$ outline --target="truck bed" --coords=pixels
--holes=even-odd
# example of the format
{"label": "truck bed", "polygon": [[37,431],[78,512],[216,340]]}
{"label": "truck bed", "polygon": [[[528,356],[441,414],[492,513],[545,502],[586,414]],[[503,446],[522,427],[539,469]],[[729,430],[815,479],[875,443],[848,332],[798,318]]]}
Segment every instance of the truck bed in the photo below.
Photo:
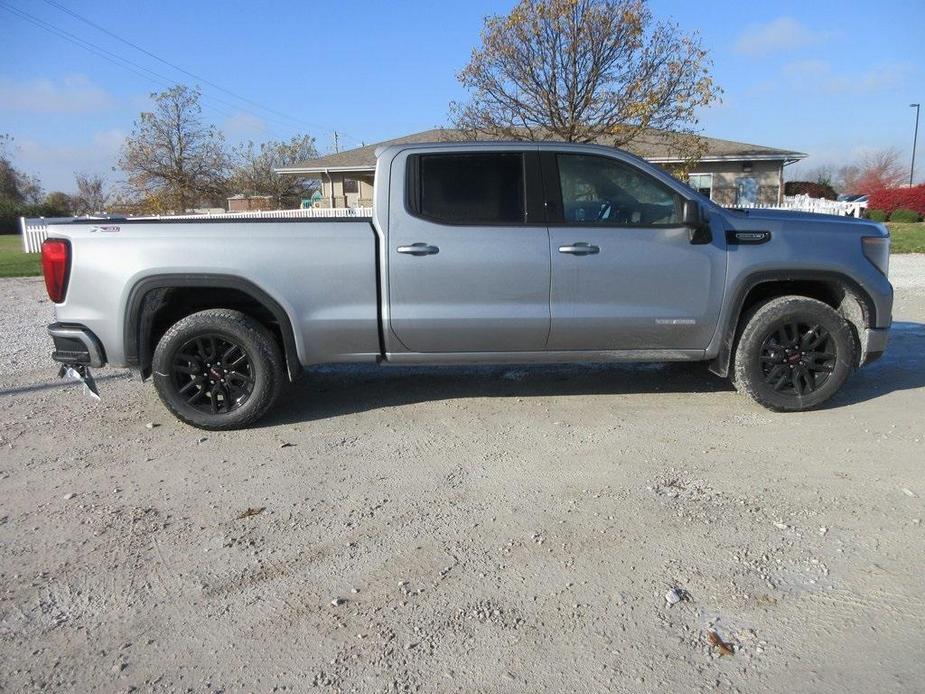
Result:
{"label": "truck bed", "polygon": [[126,310],[133,293],[140,284],[160,276],[223,275],[257,285],[285,311],[294,326],[295,346],[302,364],[348,361],[374,361],[380,353],[378,324],[377,275],[377,237],[370,218],[318,219],[293,218],[176,219],[84,220],[49,226],[49,237],[69,239],[72,248],[71,273],[66,300],[56,308],[59,323],[80,322],[92,330],[106,346],[108,363],[117,366],[128,366],[124,339]]}

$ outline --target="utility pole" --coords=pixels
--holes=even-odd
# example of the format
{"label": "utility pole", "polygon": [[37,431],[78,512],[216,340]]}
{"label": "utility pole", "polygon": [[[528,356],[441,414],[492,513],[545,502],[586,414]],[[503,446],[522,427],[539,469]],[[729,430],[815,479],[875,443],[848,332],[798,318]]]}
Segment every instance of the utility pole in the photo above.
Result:
{"label": "utility pole", "polygon": [[916,110],[916,115],[913,144],[912,155],[912,160],[910,170],[910,178],[909,182],[910,188],[913,184],[917,137],[917,132],[918,128],[920,104],[910,104],[910,107],[914,107]]}

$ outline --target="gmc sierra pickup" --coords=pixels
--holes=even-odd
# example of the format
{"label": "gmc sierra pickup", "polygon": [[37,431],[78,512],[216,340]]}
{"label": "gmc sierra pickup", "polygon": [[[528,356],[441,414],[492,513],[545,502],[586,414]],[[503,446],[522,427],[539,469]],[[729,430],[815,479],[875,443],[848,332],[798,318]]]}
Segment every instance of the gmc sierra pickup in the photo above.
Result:
{"label": "gmc sierra pickup", "polygon": [[83,220],[51,226],[42,252],[45,281],[56,311],[53,358],[87,378],[91,366],[133,367],[152,379],[164,404],[182,421],[206,429],[232,429],[252,424],[270,408],[287,379],[295,379],[307,366],[324,363],[443,364],[702,360],[762,405],[778,411],[802,411],[825,403],[844,383],[851,371],[883,353],[891,321],[892,288],[887,278],[890,238],[883,225],[857,219],[767,210],[724,210],[661,170],[625,152],[606,147],[552,143],[469,143],[395,145],[378,152],[372,218]]}

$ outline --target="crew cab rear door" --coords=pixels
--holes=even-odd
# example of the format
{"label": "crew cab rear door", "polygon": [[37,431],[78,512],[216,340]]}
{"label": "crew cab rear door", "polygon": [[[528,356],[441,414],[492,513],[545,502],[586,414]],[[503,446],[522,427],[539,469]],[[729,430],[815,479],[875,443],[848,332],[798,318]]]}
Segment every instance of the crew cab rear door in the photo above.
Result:
{"label": "crew cab rear door", "polygon": [[484,149],[435,148],[427,151],[413,150],[397,155],[391,166],[389,201],[388,266],[388,325],[395,338],[409,351],[427,353],[543,351],[549,332],[550,261],[548,231],[544,218],[537,146],[488,146]]}
{"label": "crew cab rear door", "polygon": [[551,149],[542,151],[542,169],[548,200],[552,274],[550,299],[551,327],[547,350],[705,350],[714,333],[722,304],[726,265],[725,244],[721,229],[710,235],[694,234],[682,222],[683,196],[664,181],[630,161],[601,154]]}

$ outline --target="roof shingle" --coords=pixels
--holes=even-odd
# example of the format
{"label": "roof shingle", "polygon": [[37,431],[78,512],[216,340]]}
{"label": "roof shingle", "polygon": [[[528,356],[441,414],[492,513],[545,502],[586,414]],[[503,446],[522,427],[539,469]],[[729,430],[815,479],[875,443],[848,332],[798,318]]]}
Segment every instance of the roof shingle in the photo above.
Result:
{"label": "roof shingle", "polygon": [[[374,170],[376,158],[375,152],[378,148],[398,144],[458,141],[468,139],[457,130],[445,128],[436,128],[313,159],[294,166],[282,168],[279,172],[327,171],[353,171]],[[799,152],[697,135],[704,152],[701,161],[720,159],[779,158],[784,160],[805,158],[805,154]],[[622,148],[640,157],[651,161],[667,163],[683,161],[684,157],[680,153],[680,136],[672,132],[650,129]]]}

